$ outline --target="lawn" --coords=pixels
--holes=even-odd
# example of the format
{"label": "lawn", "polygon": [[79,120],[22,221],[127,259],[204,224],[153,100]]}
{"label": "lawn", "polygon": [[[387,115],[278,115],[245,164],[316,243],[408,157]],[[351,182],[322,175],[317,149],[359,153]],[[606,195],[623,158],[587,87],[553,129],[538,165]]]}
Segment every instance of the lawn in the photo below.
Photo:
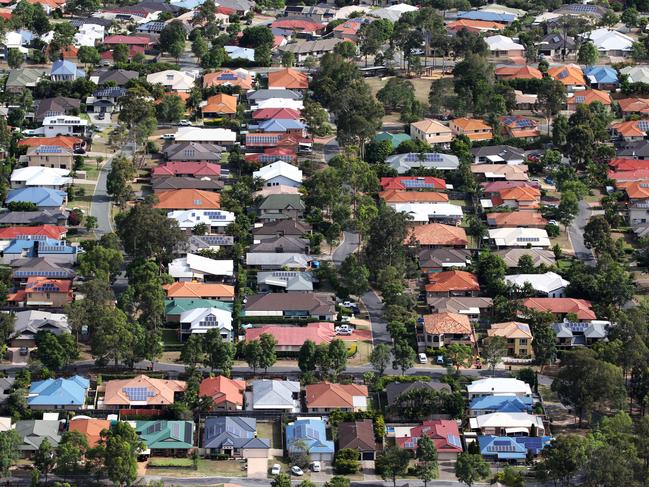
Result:
{"label": "lawn", "polygon": [[[414,85],[416,99],[425,104],[428,104],[428,98],[432,81],[431,79],[412,78],[408,80]],[[384,78],[372,77],[365,80],[374,95],[386,84],[389,78]]]}
{"label": "lawn", "polygon": [[363,341],[356,341],[357,346],[357,350],[356,354],[352,357],[348,359],[348,365],[352,366],[355,365],[359,365],[367,363],[369,360],[369,356],[372,350],[372,347],[370,343]]}
{"label": "lawn", "polygon": [[281,427],[280,423],[276,422],[257,422],[257,434],[259,438],[266,438],[271,440],[270,448],[282,448],[281,433]]}
{"label": "lawn", "polygon": [[96,181],[98,178],[98,174],[99,176],[100,169],[97,168],[97,164],[93,161],[94,162],[88,162],[84,163],[82,170],[86,172],[86,179]]}
{"label": "lawn", "polygon": [[[186,468],[157,468],[147,469],[147,475],[151,475],[167,477],[207,477],[211,476],[222,477],[244,477],[246,473],[245,469],[241,469],[243,464],[235,460],[224,460],[220,461],[214,460],[198,459],[198,468],[194,469],[191,465],[192,460],[189,460],[190,466]],[[164,462],[169,459],[163,459]]]}

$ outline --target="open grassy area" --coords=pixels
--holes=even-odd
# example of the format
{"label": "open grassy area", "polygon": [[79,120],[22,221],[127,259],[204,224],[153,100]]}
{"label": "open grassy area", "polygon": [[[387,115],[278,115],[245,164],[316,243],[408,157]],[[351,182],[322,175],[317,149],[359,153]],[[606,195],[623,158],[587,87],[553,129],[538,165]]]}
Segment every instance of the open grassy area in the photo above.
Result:
{"label": "open grassy area", "polygon": [[[432,81],[431,79],[412,78],[408,80],[412,83],[415,90],[415,95],[418,100],[423,103],[428,104],[428,97]],[[389,78],[383,78],[373,77],[371,78],[366,78],[365,80],[374,95],[386,84]]]}
{"label": "open grassy area", "polygon": [[279,422],[257,422],[257,436],[260,438],[265,438],[270,439],[271,443],[271,448],[282,448],[281,433],[281,426]]}
{"label": "open grassy area", "polygon": [[357,350],[356,354],[352,357],[348,359],[348,365],[359,365],[367,363],[369,360],[369,356],[372,350],[372,347],[370,343],[363,341],[357,341]]}
{"label": "open grassy area", "polygon": [[147,474],[152,475],[170,477],[204,477],[211,476],[234,477],[243,477],[247,474],[244,468],[242,471],[242,463],[235,460],[227,460],[219,461],[215,460],[199,459],[197,470],[190,466],[186,468],[157,468],[147,469]]}

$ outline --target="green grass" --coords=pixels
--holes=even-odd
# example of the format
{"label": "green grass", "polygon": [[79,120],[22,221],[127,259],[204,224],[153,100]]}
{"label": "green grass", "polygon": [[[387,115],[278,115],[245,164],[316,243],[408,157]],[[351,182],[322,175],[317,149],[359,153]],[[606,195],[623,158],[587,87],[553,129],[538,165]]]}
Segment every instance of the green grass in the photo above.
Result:
{"label": "green grass", "polygon": [[550,387],[542,385],[540,385],[539,388],[539,392],[540,394],[546,402],[560,402],[560,400],[556,392],[552,391]]}
{"label": "green grass", "polygon": [[86,172],[86,179],[89,180],[97,180],[99,175],[100,169],[98,169],[96,163],[92,162],[94,163],[85,163],[83,166],[82,170]]}
{"label": "green grass", "polygon": [[[219,461],[215,460],[199,459],[197,469],[193,469],[192,459],[175,459],[183,461],[186,460],[189,462],[189,467],[173,468],[158,468],[152,469],[148,473],[152,475],[172,477],[206,477],[210,476],[223,477],[245,477],[246,471],[241,468],[241,463],[236,460],[227,460]],[[162,459],[163,462],[168,459]]]}
{"label": "green grass", "polygon": [[263,438],[270,439],[271,443],[271,448],[282,448],[281,433],[281,425],[277,422],[257,422],[257,434],[259,438]]}
{"label": "green grass", "polygon": [[193,461],[188,458],[154,458],[148,461],[148,467],[170,467],[193,468]]}
{"label": "green grass", "polygon": [[162,329],[162,338],[165,345],[179,345],[180,343],[178,336],[178,331],[175,329]]}

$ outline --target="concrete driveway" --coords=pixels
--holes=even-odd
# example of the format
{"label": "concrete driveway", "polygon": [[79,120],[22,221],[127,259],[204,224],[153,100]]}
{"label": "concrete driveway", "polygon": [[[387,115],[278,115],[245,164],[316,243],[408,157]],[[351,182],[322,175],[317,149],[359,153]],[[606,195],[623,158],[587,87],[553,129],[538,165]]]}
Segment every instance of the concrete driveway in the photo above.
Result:
{"label": "concrete driveway", "polygon": [[256,478],[263,479],[267,478],[268,466],[268,459],[264,458],[247,458],[247,478]]}

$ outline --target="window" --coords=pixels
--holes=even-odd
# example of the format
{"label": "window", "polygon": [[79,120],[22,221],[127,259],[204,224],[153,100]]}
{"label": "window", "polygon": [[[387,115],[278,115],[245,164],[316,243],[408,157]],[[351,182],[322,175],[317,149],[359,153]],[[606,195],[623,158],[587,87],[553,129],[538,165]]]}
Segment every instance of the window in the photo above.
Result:
{"label": "window", "polygon": [[520,345],[527,345],[528,340],[526,339],[520,339],[519,341]]}

